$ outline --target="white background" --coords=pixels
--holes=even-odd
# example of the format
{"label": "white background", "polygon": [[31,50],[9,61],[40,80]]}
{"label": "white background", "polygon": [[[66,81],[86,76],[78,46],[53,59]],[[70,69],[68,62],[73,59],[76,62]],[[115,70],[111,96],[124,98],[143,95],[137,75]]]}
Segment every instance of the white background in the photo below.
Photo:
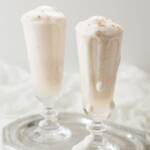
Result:
{"label": "white background", "polygon": [[50,5],[56,7],[62,11],[68,18],[68,26],[67,30],[66,43],[65,64],[66,70],[73,71],[78,71],[78,63],[74,29],[75,26],[78,21],[85,19],[93,15],[103,15],[109,17],[119,23],[123,26],[125,30],[122,51],[122,61],[125,62],[135,64],[144,69],[150,71],[150,37],[150,0],[1,0],[0,7],[0,59],[12,64],[18,65],[22,67],[28,68],[26,52],[22,28],[20,21],[21,15],[27,11],[36,7],[39,5],[44,4]]}

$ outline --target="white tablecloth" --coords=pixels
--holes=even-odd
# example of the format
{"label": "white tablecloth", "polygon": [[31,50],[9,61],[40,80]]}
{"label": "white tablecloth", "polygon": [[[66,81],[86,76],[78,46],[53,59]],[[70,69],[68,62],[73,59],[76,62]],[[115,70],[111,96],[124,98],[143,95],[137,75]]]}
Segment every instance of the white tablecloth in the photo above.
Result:
{"label": "white tablecloth", "polygon": [[[130,65],[121,65],[119,72],[115,95],[116,109],[113,116],[112,115],[112,120],[122,124],[122,123],[135,128],[140,128],[150,130],[150,75],[146,73],[140,69],[134,66]],[[4,125],[13,120],[19,117],[30,114],[40,112],[41,110],[41,106],[39,102],[35,99],[33,93],[29,75],[26,71],[16,67],[12,66],[6,64],[1,62],[0,65],[0,133],[2,133],[2,129]],[[65,73],[65,75],[62,93],[62,98],[58,102],[57,109],[61,111],[71,111],[82,112],[82,109],[80,93],[79,74],[77,73]],[[0,147],[1,149],[2,144],[1,142]]]}

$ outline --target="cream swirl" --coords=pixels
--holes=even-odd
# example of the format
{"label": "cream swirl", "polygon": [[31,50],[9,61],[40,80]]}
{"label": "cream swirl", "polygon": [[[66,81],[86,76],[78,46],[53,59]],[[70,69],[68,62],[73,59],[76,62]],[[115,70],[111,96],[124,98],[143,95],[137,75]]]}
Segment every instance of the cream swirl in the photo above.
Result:
{"label": "cream swirl", "polygon": [[43,22],[47,21],[52,22],[63,20],[64,20],[65,17],[63,13],[59,11],[55,8],[48,6],[41,6],[39,7],[34,9],[24,14],[21,19],[23,21],[38,21]]}
{"label": "cream swirl", "polygon": [[79,22],[76,27],[76,30],[81,31],[82,34],[87,35],[93,35],[93,34],[95,35],[100,34],[109,35],[113,35],[119,33],[123,31],[123,28],[118,24],[114,22],[110,19],[100,16],[94,16],[84,21]]}

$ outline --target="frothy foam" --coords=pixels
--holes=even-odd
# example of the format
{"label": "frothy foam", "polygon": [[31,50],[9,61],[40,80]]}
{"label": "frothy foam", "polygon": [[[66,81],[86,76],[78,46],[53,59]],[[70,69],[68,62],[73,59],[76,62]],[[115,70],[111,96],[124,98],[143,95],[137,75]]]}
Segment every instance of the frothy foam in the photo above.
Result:
{"label": "frothy foam", "polygon": [[84,21],[79,22],[76,27],[76,30],[80,31],[83,34],[87,35],[91,35],[92,33],[92,36],[94,32],[96,34],[100,34],[102,33],[108,35],[116,34],[122,32],[123,30],[123,28],[118,24],[114,22],[110,19],[104,18],[106,17],[98,16],[94,16]]}
{"label": "frothy foam", "polygon": [[41,6],[39,7],[34,9],[24,14],[21,19],[23,21],[48,21],[52,22],[58,20],[64,19],[65,17],[63,13],[59,11],[55,8],[48,6]]}

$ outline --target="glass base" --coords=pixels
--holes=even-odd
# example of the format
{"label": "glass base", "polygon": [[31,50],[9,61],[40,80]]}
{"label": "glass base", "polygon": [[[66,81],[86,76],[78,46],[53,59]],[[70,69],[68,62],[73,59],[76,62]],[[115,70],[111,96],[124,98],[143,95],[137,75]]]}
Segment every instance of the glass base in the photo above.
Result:
{"label": "glass base", "polygon": [[30,138],[34,140],[36,142],[44,144],[47,144],[51,142],[59,142],[64,140],[70,137],[71,137],[71,131],[69,129],[59,126],[61,127],[56,128],[58,129],[52,130],[45,130],[41,128],[40,127],[36,129],[31,133],[30,134]]}
{"label": "glass base", "polygon": [[69,128],[62,126],[58,119],[58,114],[53,108],[49,107],[44,107],[42,114],[41,113],[42,118],[38,123],[36,128],[28,133],[27,133],[32,140],[38,143],[45,144],[50,143],[54,143],[66,140],[66,139],[71,137],[71,130],[69,130]]}
{"label": "glass base", "polygon": [[100,140],[95,141],[93,136],[92,135],[88,135],[90,136],[85,137],[85,139],[78,144],[73,147],[72,150],[120,150],[117,145],[116,147],[114,144],[110,143],[106,140],[104,139],[101,141],[102,140],[98,141]]}

